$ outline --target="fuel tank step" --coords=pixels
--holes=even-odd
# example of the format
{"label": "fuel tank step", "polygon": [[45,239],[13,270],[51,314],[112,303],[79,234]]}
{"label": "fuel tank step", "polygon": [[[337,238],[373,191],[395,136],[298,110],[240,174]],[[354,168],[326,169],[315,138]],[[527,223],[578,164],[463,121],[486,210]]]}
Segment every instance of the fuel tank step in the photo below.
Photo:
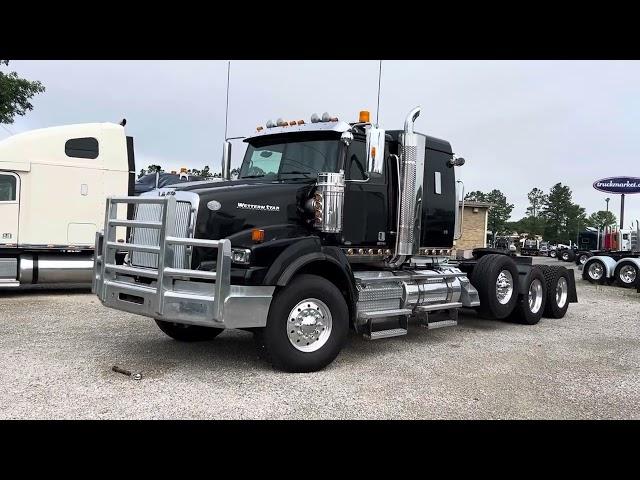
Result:
{"label": "fuel tank step", "polygon": [[371,319],[409,315],[412,313],[412,309],[390,309],[388,310],[381,310],[377,311],[361,312],[358,314],[359,318],[364,319]]}

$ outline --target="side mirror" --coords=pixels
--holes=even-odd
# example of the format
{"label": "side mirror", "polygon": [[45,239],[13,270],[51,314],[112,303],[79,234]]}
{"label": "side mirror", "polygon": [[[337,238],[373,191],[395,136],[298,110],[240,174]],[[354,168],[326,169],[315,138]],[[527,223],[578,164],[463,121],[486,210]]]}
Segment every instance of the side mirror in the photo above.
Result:
{"label": "side mirror", "polygon": [[372,126],[367,128],[366,135],[367,161],[367,169],[368,173],[382,174],[383,172],[385,145],[385,130],[376,128]]}

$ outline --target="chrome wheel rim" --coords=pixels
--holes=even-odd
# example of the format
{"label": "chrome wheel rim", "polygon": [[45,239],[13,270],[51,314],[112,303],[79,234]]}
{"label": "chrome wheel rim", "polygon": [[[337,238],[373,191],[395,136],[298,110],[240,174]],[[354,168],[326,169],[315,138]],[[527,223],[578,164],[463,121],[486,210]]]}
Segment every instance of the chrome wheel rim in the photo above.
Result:
{"label": "chrome wheel rim", "polygon": [[598,280],[602,278],[604,271],[602,266],[600,262],[595,262],[590,265],[590,266],[588,270],[588,273],[590,277],[594,280]]}
{"label": "chrome wheel rim", "polygon": [[567,281],[564,277],[560,277],[556,286],[556,303],[559,308],[563,308],[567,300],[568,294],[568,286]]}
{"label": "chrome wheel rim", "polygon": [[332,318],[330,310],[324,302],[314,298],[308,298],[298,303],[290,312],[287,321],[287,333],[290,343],[298,350],[307,353],[317,351],[325,345],[330,336],[332,328]]}
{"label": "chrome wheel rim", "polygon": [[588,258],[588,256],[586,255],[581,255],[579,259],[580,264],[585,264]]}
{"label": "chrome wheel rim", "polygon": [[627,284],[631,284],[635,282],[637,276],[637,272],[633,265],[624,265],[620,270],[619,276],[621,281]]}
{"label": "chrome wheel rim", "polygon": [[498,302],[503,305],[507,304],[510,300],[513,294],[513,287],[514,283],[512,274],[507,270],[502,270],[498,276],[496,283],[496,294]]}
{"label": "chrome wheel rim", "polygon": [[567,252],[563,252],[561,257],[563,261],[568,261],[569,255]]}
{"label": "chrome wheel rim", "polygon": [[543,293],[542,282],[538,279],[534,279],[531,283],[529,287],[528,297],[529,307],[530,311],[535,314],[540,310],[542,303],[543,298],[542,291]]}

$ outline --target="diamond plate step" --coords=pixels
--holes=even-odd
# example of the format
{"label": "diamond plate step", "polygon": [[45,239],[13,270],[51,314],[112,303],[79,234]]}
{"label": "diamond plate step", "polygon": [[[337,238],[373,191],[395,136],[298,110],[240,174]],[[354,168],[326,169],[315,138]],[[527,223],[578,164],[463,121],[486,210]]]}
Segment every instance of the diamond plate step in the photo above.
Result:
{"label": "diamond plate step", "polygon": [[395,329],[381,330],[372,332],[369,334],[364,334],[364,337],[370,340],[377,340],[377,339],[393,337],[405,335],[407,334],[407,329],[399,328],[393,328]]}
{"label": "diamond plate step", "polygon": [[412,313],[412,309],[392,309],[390,310],[383,310],[367,312],[359,312],[358,317],[362,319],[371,319],[389,317],[393,317],[405,315],[409,315]]}
{"label": "diamond plate step", "polygon": [[445,320],[441,321],[431,322],[425,325],[429,330],[432,329],[440,328],[445,327],[455,326],[459,323],[455,320]]}

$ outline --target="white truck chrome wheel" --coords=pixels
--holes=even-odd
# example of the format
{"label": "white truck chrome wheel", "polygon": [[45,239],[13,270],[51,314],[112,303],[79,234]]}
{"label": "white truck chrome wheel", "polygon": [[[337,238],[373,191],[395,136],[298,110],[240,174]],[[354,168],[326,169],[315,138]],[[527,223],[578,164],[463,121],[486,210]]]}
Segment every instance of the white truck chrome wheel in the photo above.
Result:
{"label": "white truck chrome wheel", "polygon": [[534,279],[529,286],[528,299],[530,312],[534,314],[538,313],[542,305],[543,299],[543,289],[542,282],[538,279]]}
{"label": "white truck chrome wheel", "polygon": [[588,256],[583,254],[583,255],[580,256],[579,259],[580,264],[584,265],[588,259],[589,258]]}
{"label": "white truck chrome wheel", "polygon": [[565,277],[560,277],[557,283],[556,290],[556,301],[558,308],[562,309],[567,302],[568,294],[568,285],[567,281]]}
{"label": "white truck chrome wheel", "polygon": [[326,304],[319,300],[314,298],[309,298],[300,302],[293,308],[289,314],[287,325],[287,332],[290,343],[298,350],[305,352],[313,352],[319,350],[327,341],[331,334],[332,326],[332,318],[331,313]]}
{"label": "white truck chrome wheel", "polygon": [[603,277],[604,271],[602,264],[599,262],[594,261],[589,267],[588,270],[589,277],[594,280],[599,280]]}
{"label": "white truck chrome wheel", "polygon": [[632,284],[636,281],[637,273],[635,266],[630,265],[625,265],[620,268],[619,276],[619,280],[626,284]]}
{"label": "white truck chrome wheel", "polygon": [[497,278],[496,285],[496,294],[498,302],[503,305],[508,304],[513,294],[514,283],[512,274],[507,270],[502,270]]}

